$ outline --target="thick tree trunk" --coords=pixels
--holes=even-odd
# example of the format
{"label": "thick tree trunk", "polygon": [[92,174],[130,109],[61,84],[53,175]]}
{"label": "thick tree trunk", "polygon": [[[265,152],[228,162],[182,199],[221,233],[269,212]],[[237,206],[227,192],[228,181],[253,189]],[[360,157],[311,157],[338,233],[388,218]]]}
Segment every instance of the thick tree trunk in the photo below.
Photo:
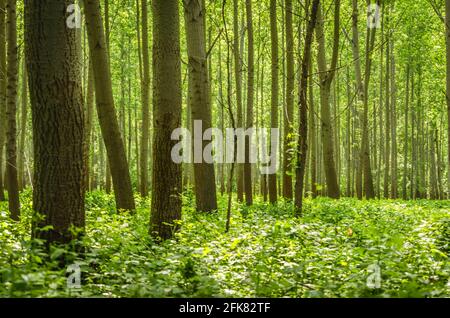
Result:
{"label": "thick tree trunk", "polygon": [[109,62],[107,46],[102,20],[100,6],[97,1],[91,0],[85,0],[86,25],[88,33],[91,59],[93,64],[95,86],[96,88],[96,97],[97,111],[103,138],[105,143],[115,194],[117,209],[134,210],[135,206],[129,170],[124,147],[115,111]]}
{"label": "thick tree trunk", "polygon": [[7,49],[7,77],[8,81],[7,88],[7,101],[6,116],[7,120],[6,167],[6,182],[8,193],[9,209],[12,220],[19,220],[20,214],[19,187],[18,182],[17,159],[17,128],[16,123],[17,103],[18,67],[17,25],[16,0],[7,0],[7,40],[8,44]]}
{"label": "thick tree trunk", "polygon": [[153,158],[151,216],[150,231],[151,235],[157,238],[166,239],[170,238],[176,228],[174,222],[181,219],[181,205],[182,177],[181,166],[173,162],[171,155],[171,151],[176,142],[171,140],[172,131],[181,126],[181,114],[182,96],[181,92],[180,37],[179,9],[177,0],[153,0],[153,88],[154,113],[153,126],[154,130],[153,139]]}
{"label": "thick tree trunk", "polygon": [[[50,243],[67,243],[82,234],[85,225],[84,198],[84,154],[84,124],[81,73],[77,41],[76,30],[66,27],[66,18],[64,12],[71,1],[51,0],[25,0],[25,31],[27,68],[29,77],[33,122],[34,160],[34,178],[33,209],[46,218],[33,224],[33,237],[47,240]],[[50,224],[53,229],[46,231],[38,230]],[[72,231],[72,227],[78,228],[82,232]]]}
{"label": "thick tree trunk", "polygon": [[[212,126],[211,102],[209,87],[208,65],[205,38],[205,28],[204,21],[205,9],[201,1],[195,0],[184,0],[184,8],[186,27],[187,47],[189,63],[189,75],[191,82],[189,103],[191,108],[192,122],[200,121],[202,126],[201,135]],[[206,161],[202,158],[198,158],[203,154],[203,150],[210,141],[201,141],[194,140],[194,169],[196,204],[198,211],[207,212],[211,212],[217,209],[217,204],[215,178],[214,164]],[[202,146],[200,150],[199,144]],[[198,153],[200,156],[195,155]]]}

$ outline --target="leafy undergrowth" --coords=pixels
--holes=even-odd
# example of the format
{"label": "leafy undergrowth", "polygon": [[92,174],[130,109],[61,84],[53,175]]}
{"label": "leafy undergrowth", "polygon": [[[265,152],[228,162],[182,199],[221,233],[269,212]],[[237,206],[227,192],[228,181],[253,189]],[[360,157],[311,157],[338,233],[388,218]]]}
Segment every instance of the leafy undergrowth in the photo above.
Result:
{"label": "leafy undergrowth", "polygon": [[[450,201],[358,201],[354,199],[331,200],[323,198],[307,200],[303,218],[295,218],[292,205],[283,201],[274,207],[260,201],[250,208],[234,204],[231,232],[224,233],[226,198],[220,199],[221,210],[218,214],[206,215],[194,212],[192,195],[188,193],[184,198],[182,229],[173,240],[157,245],[148,237],[149,202],[137,197],[138,209],[135,215],[114,213],[113,196],[94,191],[87,198],[87,217],[86,256],[73,262],[81,266],[81,290],[67,289],[67,273],[50,262],[43,263],[43,254],[30,248],[31,193],[22,195],[23,217],[19,224],[9,221],[5,204],[0,204],[0,297],[278,297],[450,297]],[[50,254],[53,260],[66,251],[56,247]]]}

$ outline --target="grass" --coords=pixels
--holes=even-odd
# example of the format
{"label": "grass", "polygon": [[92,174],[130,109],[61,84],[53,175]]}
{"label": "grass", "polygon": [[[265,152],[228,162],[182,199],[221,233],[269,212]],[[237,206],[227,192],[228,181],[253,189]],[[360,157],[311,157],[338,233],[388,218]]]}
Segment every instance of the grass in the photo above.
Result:
{"label": "grass", "polygon": [[[87,232],[85,244],[88,248],[85,257],[74,261],[81,267],[82,284],[79,290],[67,289],[66,270],[57,269],[56,262],[43,263],[43,253],[30,248],[31,193],[27,192],[22,195],[23,215],[20,223],[10,222],[5,204],[0,204],[0,297],[7,297],[428,297],[450,297],[450,201],[394,201],[390,200],[360,201],[353,199],[332,200],[324,198],[306,200],[303,218],[295,218],[291,202],[280,202],[276,207],[258,200],[251,208],[234,203],[231,230],[225,234],[225,216],[226,198],[220,198],[220,212],[212,215],[197,214],[193,207],[195,201],[191,193],[184,194],[182,229],[174,239],[157,246],[148,236],[149,202],[137,197],[138,209],[135,215],[115,213],[113,196],[99,192],[89,193],[87,200]],[[54,247],[50,257],[56,260],[66,250]]]}

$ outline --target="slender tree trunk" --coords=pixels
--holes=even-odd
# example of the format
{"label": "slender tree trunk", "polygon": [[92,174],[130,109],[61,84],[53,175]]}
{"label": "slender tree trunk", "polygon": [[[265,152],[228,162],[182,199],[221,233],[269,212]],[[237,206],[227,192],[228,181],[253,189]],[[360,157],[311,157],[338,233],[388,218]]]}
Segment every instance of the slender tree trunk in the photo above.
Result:
{"label": "slender tree trunk", "polygon": [[[243,120],[242,116],[243,112],[242,107],[242,71],[241,52],[239,24],[239,0],[233,0],[233,48],[234,67],[235,83],[236,96],[237,112],[237,128],[243,128]],[[242,202],[244,199],[244,173],[242,164],[236,163],[237,183],[237,195],[238,201]]]}
{"label": "slender tree trunk", "polygon": [[350,77],[349,66],[346,69],[346,78],[347,86],[346,84],[347,96],[348,108],[346,112],[346,152],[345,156],[346,160],[346,196],[349,197],[352,195],[352,189],[353,185],[351,181],[352,160],[351,153],[351,112],[353,100],[351,96],[351,92]]}
{"label": "slender tree trunk", "polygon": [[294,109],[294,91],[295,81],[294,58],[294,38],[293,33],[292,10],[293,12],[292,0],[285,0],[285,16],[286,56],[286,99],[285,108],[283,112],[284,124],[284,143],[283,174],[283,196],[289,199],[293,199],[292,186],[292,154],[293,130],[294,119],[293,115]]}
{"label": "slender tree trunk", "polygon": [[[430,199],[437,200],[439,195],[438,189],[437,174],[437,168],[436,149],[435,144],[436,146],[436,140],[437,136],[436,132],[436,128],[433,127],[431,131],[430,132],[429,140],[430,144]],[[435,123],[432,123],[432,125],[435,126]]]}
{"label": "slender tree trunk", "polygon": [[[25,0],[25,32],[27,68],[29,77],[33,124],[34,158],[34,177],[33,210],[46,217],[33,225],[33,237],[43,239],[50,243],[67,243],[82,235],[85,224],[84,189],[84,124],[80,61],[79,47],[77,43],[77,30],[66,27],[66,17],[64,13],[71,1],[51,0]],[[53,226],[49,231],[41,231],[40,227]],[[81,231],[73,231],[73,227],[81,229]]]}
{"label": "slender tree trunk", "polygon": [[6,128],[7,124],[6,117],[6,82],[7,84],[5,73],[6,75],[6,7],[6,0],[0,0],[0,201],[5,201],[6,198],[4,193],[4,189],[6,186],[3,179],[4,153],[5,142],[6,138]]}
{"label": "slender tree trunk", "polygon": [[181,166],[173,162],[171,155],[171,151],[176,142],[171,140],[172,131],[180,127],[181,121],[182,91],[181,93],[180,36],[179,8],[177,0],[154,0],[152,4],[153,12],[153,95],[154,107],[153,126],[154,130],[153,137],[153,157],[151,215],[150,231],[151,235],[157,238],[166,239],[171,238],[176,227],[173,223],[181,218],[181,205],[182,177]]}
{"label": "slender tree trunk", "polygon": [[[222,59],[222,48],[220,40],[218,46],[218,56],[219,60],[218,71],[218,99],[220,106],[219,115],[219,119],[221,131],[225,131],[225,121],[224,106],[225,100],[223,90],[223,82]],[[219,168],[220,190],[221,195],[223,196],[225,192],[225,164],[221,163]],[[190,124],[190,118],[188,122]],[[189,111],[188,114],[189,116]]]}
{"label": "slender tree trunk", "polygon": [[386,124],[385,129],[385,155],[384,178],[384,198],[389,198],[389,186],[390,164],[391,155],[390,142],[391,131],[390,122],[391,117],[390,108],[390,72],[390,58],[389,54],[390,50],[390,36],[389,27],[388,27],[386,43],[386,73],[385,86],[386,84],[385,93],[385,120]]}
{"label": "slender tree trunk", "polygon": [[404,141],[404,152],[403,167],[403,171],[402,196],[405,201],[408,197],[407,191],[408,167],[408,146],[409,138],[408,134],[409,130],[409,121],[408,123],[409,115],[409,108],[410,86],[410,65],[408,61],[406,72],[406,87],[405,106]]}
{"label": "slender tree trunk", "polygon": [[314,29],[316,24],[318,8],[319,10],[320,0],[314,0],[312,6],[306,33],[305,44],[302,63],[300,87],[299,106],[300,117],[299,132],[299,136],[297,154],[296,181],[295,192],[295,205],[297,210],[296,214],[301,215],[303,206],[303,199],[304,177],[306,169],[308,130],[308,107],[307,103],[308,97],[308,74],[310,70],[311,56],[311,45],[312,47]]}
{"label": "slender tree trunk", "polygon": [[[271,88],[271,128],[278,129],[278,107],[279,81],[278,77],[279,69],[278,38],[277,21],[277,5],[276,0],[270,0],[270,19],[271,41],[271,81],[272,79]],[[277,200],[277,177],[276,173],[268,175],[268,185],[269,199],[270,203],[275,203]],[[275,152],[277,153],[279,149],[274,149],[270,148],[271,153]]]}
{"label": "slender tree trunk", "polygon": [[88,33],[91,58],[93,67],[96,92],[97,111],[101,129],[107,152],[115,194],[117,209],[134,210],[135,207],[130,175],[124,147],[115,111],[109,62],[108,54],[99,3],[93,0],[85,0],[86,25]]}
{"label": "slender tree trunk", "polygon": [[[318,194],[317,187],[317,151],[316,116],[316,109],[314,101],[313,80],[308,80],[309,90],[309,116],[310,120],[309,121],[310,129],[309,133],[311,142],[310,146],[311,160],[310,168],[311,170],[311,187],[312,197],[316,198]],[[309,74],[312,74],[313,69],[312,66],[312,61],[309,64]]]}
{"label": "slender tree trunk", "polygon": [[357,188],[358,197],[362,198],[361,186],[363,183],[365,196],[369,199],[374,197],[373,181],[372,176],[370,160],[369,143],[368,118],[369,107],[368,92],[372,59],[372,54],[375,38],[375,28],[367,30],[366,45],[366,57],[364,83],[362,79],[361,72],[359,46],[358,17],[358,4],[357,0],[352,0],[353,8],[352,23],[353,37],[352,44],[355,68],[357,92],[357,94],[363,102],[362,125],[362,135],[360,144],[361,146],[358,170],[357,169],[358,190]]}
{"label": "slender tree trunk", "polygon": [[396,103],[396,96],[397,92],[396,81],[396,68],[394,54],[394,41],[392,41],[391,46],[391,94],[390,92],[391,100],[391,135],[392,141],[391,164],[391,198],[396,199],[398,198],[398,190],[397,185],[398,177],[397,154],[397,126]]}
{"label": "slender tree trunk", "polygon": [[24,169],[25,163],[25,145],[27,132],[28,104],[28,87],[26,71],[25,60],[24,61],[22,71],[22,81],[21,104],[21,110],[20,133],[19,147],[18,168],[18,175],[19,189],[22,190],[25,188],[25,173]]}
{"label": "slender tree trunk", "polygon": [[364,189],[365,195],[367,199],[371,199],[375,197],[374,189],[373,184],[373,178],[371,169],[370,152],[370,146],[369,142],[370,138],[369,133],[369,124],[368,120],[369,106],[369,85],[371,72],[372,56],[375,40],[375,32],[376,28],[372,28],[367,30],[366,43],[366,54],[365,69],[363,101],[364,102],[363,117],[363,127],[361,145],[362,152],[361,153],[361,160],[363,169],[364,185]]}
{"label": "slender tree trunk", "polygon": [[[362,79],[361,70],[361,66],[360,47],[359,43],[358,18],[359,13],[358,10],[358,0],[352,0],[352,48],[354,63],[356,83],[357,96],[357,100],[364,100],[364,84]],[[357,164],[356,169],[356,191],[358,199],[362,199],[363,195],[363,168],[362,155],[363,151],[361,142],[359,151],[361,155],[355,160]],[[359,121],[360,113],[357,101],[355,104],[355,109]]]}
{"label": "slender tree trunk", "polygon": [[[199,132],[202,136],[205,131],[212,127],[211,103],[208,74],[208,65],[205,38],[205,33],[204,16],[206,13],[202,3],[197,0],[184,0],[184,8],[186,27],[187,47],[189,62],[189,76],[192,83],[190,90],[190,98],[189,100],[193,122],[200,122],[202,126]],[[194,142],[194,172],[196,201],[197,211],[210,212],[217,210],[217,203],[214,164],[203,159],[203,151],[209,142],[195,139]]]}
{"label": "slender tree trunk", "polygon": [[7,0],[7,40],[8,44],[7,49],[7,77],[8,81],[7,88],[7,106],[6,111],[7,125],[6,164],[6,182],[8,193],[9,209],[12,220],[19,220],[20,214],[19,189],[18,181],[17,160],[17,144],[16,137],[17,133],[16,122],[17,105],[18,59],[17,32],[16,0]]}
{"label": "slender tree trunk", "polygon": [[446,40],[446,90],[447,112],[447,152],[448,150],[447,157],[447,198],[450,198],[450,0],[445,0],[445,18]]}
{"label": "slender tree trunk", "polygon": [[318,13],[318,20],[316,34],[318,45],[318,64],[320,76],[321,118],[321,133],[323,149],[323,155],[325,175],[326,179],[328,196],[336,199],[340,197],[340,193],[336,170],[333,140],[333,130],[330,111],[330,99],[331,85],[333,81],[336,70],[339,50],[340,26],[340,0],[335,0],[334,25],[334,35],[332,61],[328,70],[326,59],[326,52],[324,26],[324,20],[321,6],[319,6]]}
{"label": "slender tree trunk", "polygon": [[148,31],[148,11],[147,0],[141,0],[142,40],[142,56],[143,66],[142,89],[142,115],[140,161],[140,192],[143,197],[148,196],[148,164],[149,142],[149,116],[150,80],[149,48]]}
{"label": "slender tree trunk", "polygon": [[93,118],[94,110],[95,94],[93,68],[91,62],[89,58],[89,64],[87,91],[86,103],[85,112],[86,115],[85,122],[85,182],[86,190],[91,190],[95,187],[90,186],[91,182],[90,181],[91,177],[93,177],[93,172],[91,168],[90,162],[91,160],[90,156],[91,150],[91,139],[94,140],[92,137],[93,135]]}
{"label": "slender tree trunk", "polygon": [[[248,43],[247,68],[248,72],[247,77],[247,104],[246,129],[253,128],[253,115],[254,93],[254,54],[253,31],[252,6],[252,0],[246,0],[246,13],[247,23]],[[246,204],[251,205],[253,204],[252,187],[252,168],[250,160],[250,149],[252,141],[250,137],[245,137],[245,153],[244,176],[244,185]]]}
{"label": "slender tree trunk", "polygon": [[[104,0],[104,18],[105,38],[107,51],[108,59],[109,61],[110,55],[110,29],[109,0]],[[109,160],[106,160],[105,175],[105,190],[108,195],[111,191],[111,169],[110,165]]]}

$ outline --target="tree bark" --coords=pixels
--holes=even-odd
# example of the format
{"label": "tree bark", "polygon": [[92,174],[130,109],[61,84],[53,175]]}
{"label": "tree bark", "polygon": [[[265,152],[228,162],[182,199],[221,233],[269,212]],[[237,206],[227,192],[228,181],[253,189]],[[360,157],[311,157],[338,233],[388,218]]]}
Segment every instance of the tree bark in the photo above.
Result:
{"label": "tree bark", "polygon": [[18,56],[17,31],[16,0],[7,0],[7,7],[7,77],[8,81],[7,88],[7,103],[6,114],[7,122],[6,167],[6,182],[8,193],[9,210],[13,220],[19,220],[20,214],[19,187],[18,182],[17,159],[17,128],[16,124],[17,102],[18,70]]}
{"label": "tree bark", "polygon": [[25,188],[25,175],[24,171],[25,163],[25,146],[27,131],[28,109],[28,87],[26,71],[25,60],[22,69],[22,81],[21,104],[21,109],[20,132],[19,148],[18,167],[18,175],[19,189],[22,190]]}
{"label": "tree bark", "polygon": [[[27,68],[29,77],[33,124],[34,158],[35,158],[34,177],[33,210],[46,217],[33,224],[33,237],[47,240],[47,243],[68,243],[82,234],[85,226],[84,187],[84,120],[79,47],[77,43],[77,31],[66,26],[65,10],[72,1],[50,0],[25,0],[25,31]],[[40,227],[53,226],[49,231],[40,231]],[[80,231],[72,231],[72,227],[76,228]]]}
{"label": "tree bark", "polygon": [[398,177],[397,154],[397,118],[396,109],[397,103],[396,98],[397,94],[396,79],[396,68],[394,54],[394,41],[392,41],[391,46],[391,90],[390,94],[391,100],[391,136],[392,140],[391,163],[391,198],[394,199],[398,198],[398,189],[397,185]]}
{"label": "tree bark", "polygon": [[[252,5],[252,0],[246,0],[246,9],[247,27],[248,39],[247,72],[247,98],[246,129],[253,128],[253,115],[254,93],[254,51]],[[245,139],[245,153],[244,176],[244,188],[246,203],[248,205],[253,205],[252,186],[252,166],[250,162],[250,149],[252,141],[248,136]]]}
{"label": "tree bark", "polygon": [[286,56],[286,99],[285,108],[283,112],[284,124],[284,143],[283,174],[283,196],[288,199],[293,199],[292,184],[292,148],[291,144],[294,139],[293,137],[294,133],[293,129],[294,119],[293,115],[294,107],[294,91],[295,81],[294,58],[294,40],[293,31],[292,12],[293,8],[292,4],[292,0],[285,0],[285,16]]}
{"label": "tree bark", "polygon": [[405,106],[404,141],[404,150],[403,169],[402,196],[404,200],[408,199],[407,189],[408,171],[408,153],[409,135],[408,137],[409,131],[409,121],[408,123],[409,115],[409,111],[410,89],[410,63],[408,62],[406,70],[406,87]]}
{"label": "tree bark", "polygon": [[[242,107],[242,67],[241,56],[240,52],[242,47],[240,43],[239,18],[239,0],[233,0],[233,32],[234,36],[233,41],[233,52],[234,64],[235,84],[236,93],[237,117],[237,128],[243,127],[243,120],[242,116],[243,112]],[[236,164],[237,182],[237,195],[238,201],[242,202],[244,199],[244,173],[242,164],[238,163]]]}
{"label": "tree bark", "polygon": [[308,97],[308,74],[310,70],[311,56],[311,45],[312,47],[314,29],[316,24],[318,10],[320,4],[320,0],[314,0],[312,4],[311,12],[309,17],[309,21],[306,33],[305,44],[302,63],[300,87],[299,106],[300,117],[299,132],[299,136],[297,154],[296,181],[295,192],[295,198],[296,214],[301,216],[303,205],[303,199],[304,177],[306,169],[308,130],[308,107],[307,103]]}
{"label": "tree bark", "polygon": [[171,155],[171,151],[176,142],[171,140],[172,131],[180,127],[181,119],[182,92],[181,94],[180,36],[179,9],[177,0],[154,0],[152,4],[153,12],[153,90],[154,113],[153,126],[154,130],[153,139],[153,156],[151,213],[150,232],[153,237],[163,239],[169,239],[176,228],[175,221],[181,219],[181,205],[182,177],[181,166],[173,162]]}
{"label": "tree bark", "polygon": [[385,154],[384,177],[384,198],[389,198],[389,186],[390,164],[391,153],[390,144],[390,140],[391,132],[390,121],[391,117],[390,110],[390,58],[389,54],[390,50],[390,36],[388,18],[386,18],[388,26],[387,28],[386,45],[386,63],[385,94],[385,120],[386,124],[385,129]]}
{"label": "tree bark", "polygon": [[[279,69],[278,38],[277,21],[277,0],[270,0],[270,22],[271,44],[271,129],[278,129],[278,107],[279,81],[278,77]],[[268,184],[269,200],[271,204],[276,203],[278,194],[277,191],[277,177],[276,173],[268,175]],[[270,152],[278,152],[278,149],[272,149],[271,147]]]}
{"label": "tree bark", "polygon": [[450,198],[450,0],[445,0],[445,19],[446,41],[446,91],[447,113],[447,152],[448,150],[447,157],[447,198]]}
{"label": "tree bark", "polygon": [[86,105],[85,118],[85,181],[86,191],[93,189],[92,182],[90,182],[91,177],[93,177],[93,172],[90,163],[91,141],[93,133],[93,119],[95,96],[94,91],[95,93],[94,83],[93,70],[91,61],[89,59],[89,68],[88,72]]}
{"label": "tree bark", "polygon": [[324,19],[321,6],[319,6],[318,13],[318,19],[316,32],[316,36],[318,44],[318,64],[320,76],[320,89],[321,111],[321,133],[323,149],[323,160],[328,196],[337,199],[340,197],[340,192],[337,177],[334,154],[333,135],[333,130],[330,112],[330,99],[331,85],[333,81],[337,65],[339,48],[340,28],[340,0],[335,0],[334,25],[334,35],[332,59],[330,68],[327,67],[326,56],[326,52],[324,26]]}
{"label": "tree bark", "polygon": [[142,0],[141,3],[142,37],[142,60],[143,64],[142,91],[142,122],[140,158],[140,192],[143,197],[148,197],[148,164],[149,142],[149,112],[150,76],[149,53],[148,26],[148,11],[147,0]]}
{"label": "tree bark", "polygon": [[101,16],[100,6],[97,1],[91,0],[85,0],[86,25],[89,39],[90,54],[93,65],[95,88],[96,86],[96,97],[97,111],[103,138],[105,143],[112,180],[115,193],[116,203],[117,210],[128,210],[133,211],[135,207],[130,175],[124,147],[115,111],[109,62],[107,44]]}
{"label": "tree bark", "polygon": [[[211,101],[210,95],[208,73],[208,65],[205,38],[205,27],[204,22],[205,8],[200,0],[183,0],[186,26],[186,30],[189,71],[189,75],[191,82],[189,103],[191,108],[192,122],[200,121],[202,125],[201,135],[212,126]],[[207,212],[211,212],[217,210],[217,204],[215,178],[214,164],[206,162],[202,157],[199,163],[195,155],[194,156],[194,170],[196,205],[198,211]],[[194,154],[198,152],[203,154],[203,150],[210,141],[202,141],[197,143],[194,139]],[[196,145],[201,145],[202,149],[196,149]]]}
{"label": "tree bark", "polygon": [[5,201],[6,198],[4,193],[4,189],[6,186],[3,179],[4,149],[5,145],[6,135],[6,123],[7,125],[6,116],[6,66],[6,13],[6,0],[0,0],[0,201]]}

